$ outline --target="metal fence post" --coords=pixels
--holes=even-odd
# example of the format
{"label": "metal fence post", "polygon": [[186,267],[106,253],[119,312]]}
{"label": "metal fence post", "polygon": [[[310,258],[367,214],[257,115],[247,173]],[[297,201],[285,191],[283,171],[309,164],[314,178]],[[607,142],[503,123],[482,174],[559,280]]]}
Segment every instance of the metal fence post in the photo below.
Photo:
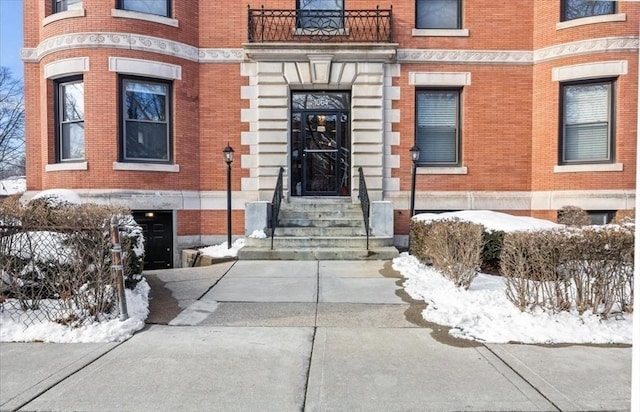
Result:
{"label": "metal fence post", "polygon": [[117,216],[113,216],[111,220],[110,229],[112,248],[112,267],[115,273],[116,287],[120,313],[120,321],[128,320],[128,316],[124,283],[123,275],[122,254],[122,250],[120,242],[120,234]]}

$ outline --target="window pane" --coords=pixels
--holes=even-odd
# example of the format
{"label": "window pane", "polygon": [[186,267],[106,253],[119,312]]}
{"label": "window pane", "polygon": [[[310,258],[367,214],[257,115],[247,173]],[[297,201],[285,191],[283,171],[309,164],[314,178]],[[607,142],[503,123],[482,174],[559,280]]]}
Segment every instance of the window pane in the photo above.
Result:
{"label": "window pane", "polygon": [[564,0],[564,9],[563,20],[569,20],[591,16],[611,14],[615,13],[615,2],[611,1],[589,0]]}
{"label": "window pane", "polygon": [[61,131],[61,143],[60,154],[61,160],[84,159],[84,122],[75,122],[73,123],[68,123],[62,124]]}
{"label": "window pane", "polygon": [[424,29],[455,29],[460,28],[459,17],[459,9],[458,4],[460,0],[417,0],[416,21],[416,27]]}
{"label": "window pane", "polygon": [[122,0],[122,9],[126,10],[159,15],[164,16],[168,16],[168,5],[167,0]]}
{"label": "window pane", "polygon": [[125,88],[125,100],[126,108],[125,113],[126,119],[144,120],[162,122],[166,121],[166,101],[167,85],[142,83],[127,82]]}
{"label": "window pane", "polygon": [[417,96],[416,143],[421,150],[418,163],[445,164],[453,164],[458,163],[458,101],[459,91],[433,91],[431,92],[418,92]]}
{"label": "window pane", "polygon": [[299,9],[304,10],[343,10],[343,0],[299,0]]}
{"label": "window pane", "polygon": [[79,82],[75,83],[61,84],[61,93],[63,102],[62,113],[62,120],[65,121],[82,120],[84,117],[84,91],[83,82]]}
{"label": "window pane", "polygon": [[563,115],[564,132],[563,153],[562,162],[591,161],[609,161],[611,157],[610,122],[611,112],[610,108],[611,90],[612,83],[601,83],[599,84],[589,84],[569,85],[563,87],[564,108]]}
{"label": "window pane", "polygon": [[53,12],[55,13],[69,10],[82,9],[82,0],[55,0],[54,3],[54,8]]}
{"label": "window pane", "polygon": [[126,121],[125,158],[130,159],[165,160],[169,160],[168,128],[166,123],[155,123],[132,121]]}

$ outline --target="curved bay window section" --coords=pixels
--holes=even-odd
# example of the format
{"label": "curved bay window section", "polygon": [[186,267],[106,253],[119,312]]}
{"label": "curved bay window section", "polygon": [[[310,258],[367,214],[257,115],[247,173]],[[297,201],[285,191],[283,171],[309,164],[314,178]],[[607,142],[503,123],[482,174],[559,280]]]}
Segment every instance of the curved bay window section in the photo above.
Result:
{"label": "curved bay window section", "polygon": [[57,121],[57,150],[59,162],[80,161],[84,160],[85,156],[84,109],[84,84],[81,76],[62,80],[56,82],[57,102],[57,111],[56,115]]}
{"label": "curved bay window section", "polygon": [[122,106],[122,161],[143,162],[162,162],[167,163],[171,161],[171,138],[170,131],[171,83],[162,81],[131,78],[122,78],[121,82]]}
{"label": "curved bay window section", "polygon": [[350,194],[351,148],[350,123],[350,96],[348,92],[292,92],[291,143],[291,184],[293,196],[346,196]]}
{"label": "curved bay window section", "polygon": [[561,0],[561,21],[566,21],[583,18],[613,14],[616,12],[616,8],[615,1],[573,0]]}

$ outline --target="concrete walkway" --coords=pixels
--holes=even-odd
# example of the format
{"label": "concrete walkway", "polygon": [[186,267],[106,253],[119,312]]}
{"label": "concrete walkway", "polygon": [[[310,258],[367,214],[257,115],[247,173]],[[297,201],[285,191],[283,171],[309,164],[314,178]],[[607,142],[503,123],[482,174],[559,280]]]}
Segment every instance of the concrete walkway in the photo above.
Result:
{"label": "concrete walkway", "polygon": [[121,344],[72,344],[4,343],[0,345],[0,410],[163,411],[425,411],[457,410],[484,411],[628,410],[630,406],[631,351],[629,347],[486,345],[450,338],[445,328],[424,323],[419,315],[425,304],[411,301],[401,288],[402,280],[387,261],[236,261],[200,268],[146,272],[153,291],[148,327]]}

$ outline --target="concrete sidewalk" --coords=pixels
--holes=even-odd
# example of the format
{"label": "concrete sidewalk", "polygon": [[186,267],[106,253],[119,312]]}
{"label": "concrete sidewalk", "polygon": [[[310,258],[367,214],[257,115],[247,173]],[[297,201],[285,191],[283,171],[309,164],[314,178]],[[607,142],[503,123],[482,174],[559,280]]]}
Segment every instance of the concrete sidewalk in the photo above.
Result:
{"label": "concrete sidewalk", "polygon": [[122,344],[0,344],[0,410],[172,411],[181,410],[250,411],[326,411],[527,410],[628,410],[630,406],[631,348],[623,347],[488,345],[450,338],[445,328],[427,324],[419,317],[424,303],[411,301],[401,288],[402,280],[388,262],[300,261],[237,261],[201,268],[146,272],[152,290],[150,325]]}

